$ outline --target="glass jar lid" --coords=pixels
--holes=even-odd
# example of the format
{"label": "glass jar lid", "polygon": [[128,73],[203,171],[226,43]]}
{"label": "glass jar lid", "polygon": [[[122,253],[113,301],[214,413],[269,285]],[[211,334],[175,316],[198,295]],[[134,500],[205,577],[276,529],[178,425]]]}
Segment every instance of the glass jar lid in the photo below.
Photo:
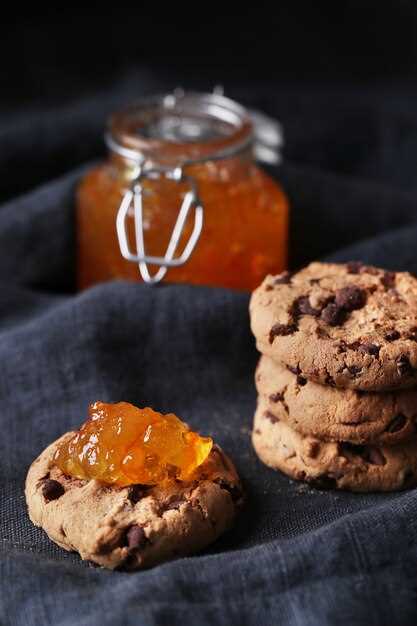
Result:
{"label": "glass jar lid", "polygon": [[127,108],[114,114],[110,119],[107,143],[111,149],[125,158],[145,160],[161,163],[181,165],[214,159],[226,158],[249,148],[253,140],[253,124],[250,116],[246,109],[230,99],[218,94],[181,93],[144,98]]}

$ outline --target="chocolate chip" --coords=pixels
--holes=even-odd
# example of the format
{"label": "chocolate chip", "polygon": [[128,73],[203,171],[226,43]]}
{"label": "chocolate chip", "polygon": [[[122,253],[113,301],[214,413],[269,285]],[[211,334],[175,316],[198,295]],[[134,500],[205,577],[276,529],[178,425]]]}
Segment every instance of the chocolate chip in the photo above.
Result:
{"label": "chocolate chip", "polygon": [[62,496],[65,492],[65,490],[61,483],[55,480],[46,479],[42,486],[42,493],[46,501],[49,502],[57,499]]}
{"label": "chocolate chip", "polygon": [[274,278],[274,284],[289,284],[291,281],[292,273],[288,271],[285,271],[280,274]]}
{"label": "chocolate chip", "polygon": [[386,340],[390,342],[394,341],[400,338],[400,333],[396,330],[391,330],[386,333],[384,337],[385,339]]}
{"label": "chocolate chip", "polygon": [[365,452],[365,446],[349,443],[351,442],[339,442],[339,453],[344,456],[348,455],[346,456],[354,455],[362,457]]}
{"label": "chocolate chip", "polygon": [[142,527],[138,525],[132,525],[128,530],[126,534],[126,539],[127,545],[130,550],[135,550],[141,547],[148,542],[144,531]]}
{"label": "chocolate chip", "polygon": [[296,318],[302,315],[310,315],[316,317],[320,316],[320,310],[315,308],[311,306],[308,296],[301,296],[294,301],[290,311],[292,315]]}
{"label": "chocolate chip", "polygon": [[361,308],[365,305],[366,301],[366,292],[362,289],[356,286],[352,285],[343,288],[337,291],[335,301],[336,306],[345,310],[349,312]]}
{"label": "chocolate chip", "polygon": [[299,386],[303,386],[307,384],[307,379],[304,377],[300,375],[298,375],[296,381],[297,379],[297,383]]}
{"label": "chocolate chip", "polygon": [[405,355],[401,355],[397,360],[397,371],[400,376],[406,376],[411,374],[412,372],[412,367],[410,363],[409,358]]}
{"label": "chocolate chip", "polygon": [[127,498],[132,504],[136,504],[139,501],[146,496],[151,487],[145,485],[137,484],[131,486],[128,491]]}
{"label": "chocolate chip", "polygon": [[300,370],[299,366],[294,367],[292,366],[287,366],[287,369],[292,373],[296,375],[302,374],[301,373],[301,368]]}
{"label": "chocolate chip", "polygon": [[[286,402],[285,401],[285,397],[284,395],[286,390],[286,386],[284,390],[284,391],[273,393],[269,396],[269,399],[273,402],[282,402],[282,404],[287,413],[288,413],[288,406]],[[268,411],[265,411],[264,416],[270,420],[273,424],[279,421],[277,417]]]}
{"label": "chocolate chip", "polygon": [[296,324],[286,324],[276,323],[271,329],[269,335],[269,343],[272,344],[276,336],[285,336],[290,335],[296,332],[297,328]]}
{"label": "chocolate chip", "polygon": [[353,274],[359,274],[360,271],[363,266],[362,262],[356,261],[350,261],[352,262],[348,262],[346,266],[347,268],[348,273]]}
{"label": "chocolate chip", "polygon": [[269,400],[275,403],[278,402],[280,402],[284,400],[284,394],[280,392],[277,392],[269,395]]}
{"label": "chocolate chip", "polygon": [[383,286],[384,286],[386,290],[391,289],[395,286],[396,277],[396,273],[387,271],[388,272],[385,272],[381,278],[381,282]]}
{"label": "chocolate chip", "polygon": [[343,324],[346,318],[346,313],[344,309],[340,307],[333,303],[330,303],[322,310],[321,315],[321,319],[325,322],[331,326],[337,326]]}
{"label": "chocolate chip", "polygon": [[354,377],[361,373],[362,369],[362,368],[358,366],[353,365],[347,367],[348,372]]}
{"label": "chocolate chip", "polygon": [[377,357],[379,356],[380,346],[377,345],[372,343],[362,343],[364,344],[360,344],[358,350],[361,352],[369,354]]}
{"label": "chocolate chip", "polygon": [[407,417],[400,413],[394,417],[388,425],[386,429],[385,428],[386,432],[393,433],[397,432],[403,429],[407,422]]}
{"label": "chocolate chip", "polygon": [[232,499],[234,503],[241,501],[243,497],[242,489],[237,485],[232,484],[228,482],[221,478],[214,481],[222,489],[228,492]]}
{"label": "chocolate chip", "polygon": [[263,417],[267,419],[273,424],[274,424],[280,421],[278,417],[271,412],[270,411],[266,411],[263,413]]}

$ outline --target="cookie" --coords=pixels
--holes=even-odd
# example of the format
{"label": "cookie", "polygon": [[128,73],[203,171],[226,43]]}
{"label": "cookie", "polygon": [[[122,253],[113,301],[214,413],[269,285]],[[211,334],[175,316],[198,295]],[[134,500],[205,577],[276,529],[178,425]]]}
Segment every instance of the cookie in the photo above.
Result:
{"label": "cookie", "polygon": [[256,453],[265,464],[274,469],[280,470],[294,479],[306,481],[319,488],[336,488],[358,492],[379,491],[391,491],[411,487],[417,484],[417,439],[415,438],[403,444],[392,446],[355,445],[347,442],[331,443],[321,441],[314,437],[301,435],[283,421],[271,419],[267,406],[261,399],[255,414],[252,440]]}
{"label": "cookie", "polygon": [[231,462],[218,446],[214,446],[208,458],[187,482],[173,480],[158,486],[147,486],[137,485],[120,488],[103,484],[95,480],[85,481],[65,476],[51,461],[59,443],[74,433],[68,433],[51,445],[32,463],[27,476],[25,493],[30,518],[35,525],[42,527],[52,540],[66,550],[79,552],[81,558],[111,569],[120,568],[130,570],[149,567],[164,561],[197,552],[216,540],[223,532],[230,528],[242,501],[242,492],[239,478]]}
{"label": "cookie", "polygon": [[416,425],[417,419],[417,389],[380,393],[364,392],[321,385],[311,381],[281,365],[277,364],[270,358],[263,355],[260,360],[255,375],[256,388],[263,398],[271,415],[287,424],[302,434],[315,436],[325,441],[346,441],[357,444],[370,443],[390,445],[399,443],[417,435]]}
{"label": "cookie", "polygon": [[287,273],[276,276],[268,276],[252,296],[250,305],[251,325],[259,350],[277,361],[293,368],[302,376],[323,384],[345,388],[375,391],[407,388],[417,383],[417,279],[408,273],[394,273],[356,263],[342,265],[314,263],[294,275]]}

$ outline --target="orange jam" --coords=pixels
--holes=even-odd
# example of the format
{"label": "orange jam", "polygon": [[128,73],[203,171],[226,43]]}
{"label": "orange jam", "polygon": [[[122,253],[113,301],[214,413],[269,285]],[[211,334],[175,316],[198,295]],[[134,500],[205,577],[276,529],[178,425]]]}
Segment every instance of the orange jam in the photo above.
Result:
{"label": "orange jam", "polygon": [[192,431],[174,414],[163,415],[149,408],[140,409],[126,402],[111,404],[96,402],[89,407],[89,418],[73,436],[59,445],[54,458],[55,463],[65,474],[82,479],[96,479],[106,483],[123,486],[131,484],[157,484],[169,478],[187,479],[199,465],[203,463],[210,453],[212,446],[212,439],[203,437]]}
{"label": "orange jam", "polygon": [[[180,266],[169,268],[164,281],[200,284],[250,290],[260,283],[265,275],[278,273],[287,268],[288,202],[282,188],[255,164],[250,144],[253,123],[243,115],[233,122],[218,122],[201,114],[194,120],[193,113],[176,113],[178,118],[195,121],[193,129],[209,124],[209,140],[204,135],[192,140],[184,136],[187,131],[166,130],[167,124],[173,123],[166,110],[157,109],[135,109],[112,116],[109,135],[121,145],[144,155],[149,163],[173,167],[185,163],[182,171],[196,182],[199,196],[204,208],[204,222],[201,235],[189,260]],[[115,224],[117,212],[123,197],[132,184],[134,165],[119,154],[111,153],[111,159],[89,171],[79,185],[77,206],[78,284],[82,289],[95,283],[118,278],[141,281],[137,263],[124,259],[120,251]],[[186,182],[180,183],[161,177],[156,180],[145,180],[143,201],[145,250],[148,255],[164,256],[184,195],[190,189]],[[131,210],[126,217],[126,228],[131,250],[136,253],[134,215]],[[178,255],[183,250],[192,230],[193,218],[189,215],[178,248]],[[226,150],[235,148],[237,153],[218,158]],[[149,266],[151,273],[158,267]]]}

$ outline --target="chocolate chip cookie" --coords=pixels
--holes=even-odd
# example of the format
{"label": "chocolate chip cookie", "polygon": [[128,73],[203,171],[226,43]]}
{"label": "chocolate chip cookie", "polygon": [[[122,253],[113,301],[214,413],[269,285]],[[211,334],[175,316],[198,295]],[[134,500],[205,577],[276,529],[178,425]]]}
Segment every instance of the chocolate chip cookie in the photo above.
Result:
{"label": "chocolate chip cookie", "polygon": [[395,273],[357,263],[335,264],[312,263],[304,269],[292,275],[286,272],[278,276],[268,276],[252,295],[250,307],[252,330],[256,338],[258,349],[279,362],[296,370],[300,376],[329,386],[374,391],[401,389],[417,384],[417,279],[409,273]]}
{"label": "chocolate chip cookie", "polygon": [[411,487],[417,485],[417,440],[414,438],[400,445],[392,446],[357,445],[346,442],[333,443],[323,442],[314,437],[301,435],[283,421],[271,419],[267,404],[260,400],[254,419],[254,427],[252,439],[255,450],[262,461],[271,468],[279,470],[293,478],[305,481],[319,488],[336,488],[359,492],[376,491],[391,491]]}
{"label": "chocolate chip cookie", "polygon": [[303,435],[311,435],[326,441],[346,441],[357,444],[372,443],[390,445],[399,443],[417,435],[416,425],[417,419],[417,389],[380,393],[356,391],[351,389],[342,390],[334,387],[321,385],[308,380],[298,373],[276,363],[270,358],[263,355],[260,360],[255,375],[255,381],[258,392],[262,396],[270,414],[270,419],[283,421]]}
{"label": "chocolate chip cookie", "polygon": [[164,561],[197,552],[214,541],[231,526],[242,501],[242,490],[236,471],[231,462],[218,446],[214,446],[208,458],[196,471],[189,481],[183,482],[174,479],[158,486],[135,485],[121,488],[106,485],[95,480],[87,481],[65,476],[53,463],[53,457],[59,443],[74,434],[68,433],[50,445],[34,462],[28,471],[25,494],[30,518],[35,525],[42,527],[52,540],[66,550],[79,552],[81,558],[111,569],[120,568],[129,570],[149,567]]}

